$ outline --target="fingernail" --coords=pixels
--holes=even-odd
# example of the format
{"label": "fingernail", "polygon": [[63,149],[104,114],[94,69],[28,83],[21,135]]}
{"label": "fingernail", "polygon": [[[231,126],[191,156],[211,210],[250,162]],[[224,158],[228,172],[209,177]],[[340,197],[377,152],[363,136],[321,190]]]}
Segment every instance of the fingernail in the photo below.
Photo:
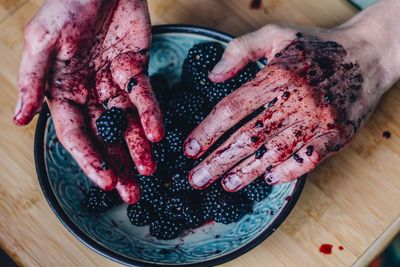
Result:
{"label": "fingernail", "polygon": [[146,167],[144,165],[140,165],[138,166],[137,167],[139,172],[141,173],[146,170]]}
{"label": "fingernail", "polygon": [[192,176],[192,181],[194,185],[200,188],[209,183],[212,178],[211,174],[209,172],[206,168],[199,168]]}
{"label": "fingernail", "polygon": [[147,139],[150,141],[154,141],[154,139],[155,139],[153,134],[152,133],[148,133],[147,135]]}
{"label": "fingernail", "polygon": [[224,59],[221,59],[217,65],[216,64],[211,73],[212,74],[220,74],[225,72],[228,67],[228,63],[226,59],[222,58]]}
{"label": "fingernail", "polygon": [[22,103],[21,96],[18,100],[15,110],[14,115],[14,120],[18,120],[20,116],[22,105]]}
{"label": "fingernail", "polygon": [[276,184],[279,180],[278,176],[277,178],[273,173],[266,173],[265,176],[265,180],[267,184],[271,185]]}
{"label": "fingernail", "polygon": [[224,180],[223,182],[225,186],[227,189],[232,191],[240,187],[242,184],[243,183],[239,175],[232,173],[234,174],[229,174]]}
{"label": "fingernail", "polygon": [[196,140],[192,138],[185,144],[185,154],[192,157],[196,156],[200,151],[200,145]]}

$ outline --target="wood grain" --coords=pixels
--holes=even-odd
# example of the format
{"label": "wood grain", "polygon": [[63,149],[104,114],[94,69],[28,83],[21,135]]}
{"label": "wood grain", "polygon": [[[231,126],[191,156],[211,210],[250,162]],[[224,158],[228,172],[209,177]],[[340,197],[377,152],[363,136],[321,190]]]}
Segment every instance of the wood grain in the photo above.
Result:
{"label": "wood grain", "polygon": [[[350,146],[338,155],[328,160],[311,173],[299,202],[283,225],[267,240],[250,252],[223,266],[349,266],[354,264],[362,266],[380,252],[400,228],[400,121],[400,85],[396,85],[386,94],[369,122]],[[16,98],[16,78],[23,37],[23,28],[40,6],[42,0],[0,0],[0,82],[2,87],[0,105],[0,246],[22,266],[120,266],[91,251],[74,238],[60,223],[47,204],[40,190],[35,173],[33,155],[33,138],[36,121],[26,127],[18,128],[12,125],[11,120]],[[272,22],[309,26],[332,27],[355,15],[356,10],[344,0],[265,0],[261,10],[250,10],[248,0],[207,0],[148,0],[153,24],[184,23],[207,26],[236,35],[240,35]],[[321,243],[332,243],[334,247],[332,255],[322,255],[318,250]],[[388,129],[392,134],[392,138],[384,139],[381,133]],[[345,246],[343,251],[338,250],[339,245]]]}

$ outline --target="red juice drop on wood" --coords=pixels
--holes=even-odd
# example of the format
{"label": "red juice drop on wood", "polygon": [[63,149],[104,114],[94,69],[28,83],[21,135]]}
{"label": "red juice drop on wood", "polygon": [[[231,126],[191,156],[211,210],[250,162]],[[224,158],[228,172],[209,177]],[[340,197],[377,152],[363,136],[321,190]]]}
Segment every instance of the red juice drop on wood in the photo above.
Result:
{"label": "red juice drop on wood", "polygon": [[320,252],[324,254],[327,254],[328,255],[332,253],[332,245],[330,244],[322,244],[319,249]]}
{"label": "red juice drop on wood", "polygon": [[344,247],[342,246],[337,247],[340,249],[338,250],[344,250]]}

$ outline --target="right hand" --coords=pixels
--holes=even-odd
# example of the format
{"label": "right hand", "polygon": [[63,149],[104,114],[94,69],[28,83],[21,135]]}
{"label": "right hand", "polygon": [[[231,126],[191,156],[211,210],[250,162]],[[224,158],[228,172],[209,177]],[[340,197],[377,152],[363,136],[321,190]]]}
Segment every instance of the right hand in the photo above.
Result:
{"label": "right hand", "polygon": [[[55,126],[57,136],[61,143],[71,154],[89,178],[102,189],[110,190],[116,187],[124,201],[132,204],[138,201],[140,197],[139,187],[133,173],[132,158],[140,174],[151,175],[157,168],[151,153],[151,142],[160,141],[163,137],[162,116],[149,82],[147,71],[151,33],[150,21],[146,1],[142,0],[89,0],[85,1],[71,0],[64,1],[47,0],[38,13],[25,29],[25,43],[20,68],[18,84],[20,95],[13,122],[18,125],[27,125],[34,115],[41,108],[45,95]],[[126,152],[122,144],[103,145],[97,136],[95,122],[104,110],[103,103],[109,108],[114,107],[123,108],[128,114],[128,127],[124,135],[131,157]],[[136,81],[132,91],[128,84],[132,77]]]}

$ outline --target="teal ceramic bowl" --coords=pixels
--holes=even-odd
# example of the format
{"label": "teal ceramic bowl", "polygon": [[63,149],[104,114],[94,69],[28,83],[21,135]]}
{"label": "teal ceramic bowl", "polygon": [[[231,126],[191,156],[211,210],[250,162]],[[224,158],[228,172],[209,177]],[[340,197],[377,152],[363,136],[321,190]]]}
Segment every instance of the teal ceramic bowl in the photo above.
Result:
{"label": "teal ceramic bowl", "polygon": [[[131,225],[126,214],[126,205],[121,205],[108,212],[95,216],[86,213],[80,209],[80,203],[90,185],[87,179],[76,163],[58,141],[56,137],[53,124],[47,106],[41,111],[35,138],[35,161],[40,184],[47,201],[64,226],[77,238],[93,250],[110,259],[129,266],[210,266],[220,264],[237,257],[253,248],[273,233],[289,214],[296,202],[306,180],[302,178],[290,183],[274,186],[271,193],[267,199],[255,205],[253,214],[246,216],[238,222],[227,225],[211,223],[185,233],[176,240],[162,241],[150,236],[148,226],[138,227]],[[181,67],[188,50],[196,43],[206,41],[217,41],[225,44],[233,38],[225,34],[208,29],[191,26],[179,25],[165,25],[153,27],[153,41],[149,71],[150,75],[156,73],[163,73],[173,83],[179,80]]]}

